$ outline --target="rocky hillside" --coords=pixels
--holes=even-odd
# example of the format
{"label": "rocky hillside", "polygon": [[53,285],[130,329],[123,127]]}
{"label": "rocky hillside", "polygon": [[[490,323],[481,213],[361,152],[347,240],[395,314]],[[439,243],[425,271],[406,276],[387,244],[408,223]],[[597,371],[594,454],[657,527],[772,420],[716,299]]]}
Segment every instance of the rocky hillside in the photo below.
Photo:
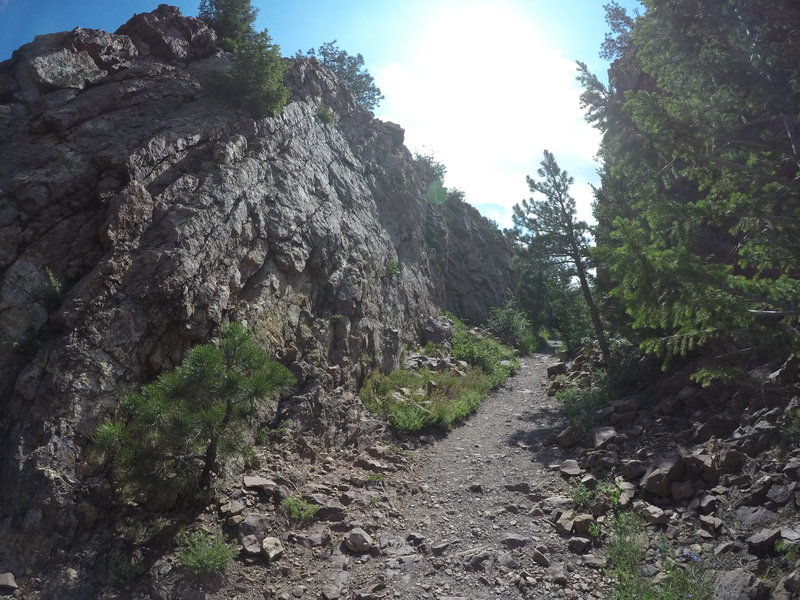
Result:
{"label": "rocky hillside", "polygon": [[[416,343],[444,308],[475,321],[485,317],[489,308],[504,303],[510,284],[511,251],[496,230],[467,204],[433,208],[424,194],[433,175],[404,148],[402,127],[378,120],[358,105],[343,84],[313,60],[295,60],[285,76],[293,96],[281,114],[257,120],[208,93],[203,79],[228,61],[208,26],[163,4],[152,13],[136,15],[115,33],[81,29],[38,37],[0,65],[0,478],[0,570],[22,574],[49,572],[66,563],[91,564],[98,532],[106,526],[107,479],[90,451],[92,432],[124,393],[178,363],[187,348],[211,338],[227,320],[244,321],[298,378],[297,394],[276,410],[330,443],[354,443],[365,421],[352,391],[370,368],[397,366],[402,346]],[[333,123],[325,123],[316,115],[322,103],[334,110]]]}

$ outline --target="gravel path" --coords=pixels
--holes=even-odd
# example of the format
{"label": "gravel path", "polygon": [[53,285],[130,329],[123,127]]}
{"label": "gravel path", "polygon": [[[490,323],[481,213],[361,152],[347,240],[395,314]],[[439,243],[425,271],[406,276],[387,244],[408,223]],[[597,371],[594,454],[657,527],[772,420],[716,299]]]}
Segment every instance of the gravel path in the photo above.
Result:
{"label": "gravel path", "polygon": [[561,424],[557,401],[545,395],[546,369],[553,357],[541,353],[522,360],[519,372],[483,403],[478,412],[443,439],[417,451],[411,467],[401,482],[395,482],[396,496],[390,490],[364,525],[375,533],[373,554],[334,558],[332,577],[342,588],[342,598],[433,598],[443,600],[505,598],[603,598],[604,579],[598,568],[600,559],[590,554],[573,554],[548,518],[553,506],[563,505],[568,488],[559,475],[548,466],[565,458],[560,448],[542,443],[559,430]]}

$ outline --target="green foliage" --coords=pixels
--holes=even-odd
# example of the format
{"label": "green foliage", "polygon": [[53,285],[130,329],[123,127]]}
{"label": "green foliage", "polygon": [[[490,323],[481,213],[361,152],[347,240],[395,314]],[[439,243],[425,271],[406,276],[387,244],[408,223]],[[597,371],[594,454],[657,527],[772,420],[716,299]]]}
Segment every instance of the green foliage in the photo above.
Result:
{"label": "green foliage", "polygon": [[[360,396],[365,405],[375,413],[387,419],[396,430],[406,432],[416,432],[429,428],[447,430],[476,410],[480,402],[491,390],[486,376],[478,369],[470,369],[464,377],[452,372],[413,371],[402,369],[387,374],[373,373],[362,386]],[[399,390],[407,390],[411,392],[409,396],[404,396]]]}
{"label": "green foliage", "polygon": [[610,341],[611,358],[606,371],[602,376],[604,386],[608,388],[611,393],[619,396],[630,393],[634,390],[650,383],[660,375],[659,362],[623,337]]}
{"label": "green foliage", "polygon": [[[575,274],[573,268],[551,262],[551,257],[545,254],[535,241],[527,246],[517,245],[515,249],[515,264],[518,275],[514,295],[515,301],[531,323],[549,331],[562,342],[568,351],[576,349],[584,339],[591,336],[592,328],[586,303],[579,286],[574,283]],[[543,340],[548,336],[539,335]]]}
{"label": "green foliage", "polygon": [[257,16],[258,10],[251,5],[251,0],[200,0],[198,17],[203,20],[215,30],[221,46],[230,51],[235,51],[239,43],[253,33],[253,24]]}
{"label": "green foliage", "polygon": [[320,104],[316,110],[316,114],[319,119],[325,124],[329,124],[333,123],[334,119],[334,114],[331,108],[324,104]]}
{"label": "green foliage", "polygon": [[211,91],[239,104],[251,112],[254,116],[259,117],[280,112],[290,96],[290,90],[282,83],[287,66],[281,59],[279,46],[272,44],[270,37],[266,30],[259,33],[254,33],[240,40],[235,47],[233,65],[225,70],[213,73],[207,82]]}
{"label": "green foliage", "polygon": [[283,80],[287,66],[281,59],[279,46],[273,44],[267,30],[256,32],[253,27],[258,10],[252,6],[251,0],[200,0],[199,17],[207,22],[216,31],[222,47],[233,53],[233,65],[225,70],[212,73],[207,80],[207,85],[212,92],[244,107],[257,117],[280,112],[291,94]]}
{"label": "green foliage", "polygon": [[374,79],[366,69],[364,65],[364,57],[360,54],[352,55],[336,46],[336,40],[323,44],[317,49],[309,49],[304,55],[299,50],[295,56],[299,58],[304,56],[317,58],[323,65],[339,77],[347,86],[357,101],[365,108],[369,110],[374,110],[384,98],[380,90],[374,83]]}
{"label": "green foliage", "polygon": [[414,154],[414,159],[430,170],[434,178],[440,181],[443,181],[446,173],[446,166],[435,158],[433,154],[429,152],[427,153],[422,153],[418,152]]}
{"label": "green foliage", "polygon": [[783,557],[789,567],[793,567],[800,557],[800,545],[796,542],[790,542],[781,538],[775,544],[775,548]]}
{"label": "green foliage", "polygon": [[156,381],[123,398],[118,418],[108,420],[99,426],[94,437],[96,444],[112,462],[117,483],[132,495],[141,492],[167,507],[179,496],[189,495],[209,487],[213,471],[218,468],[218,460],[242,454],[245,443],[243,435],[245,422],[254,416],[259,407],[294,384],[294,379],[287,369],[269,358],[266,352],[254,344],[250,333],[240,324],[230,323],[218,343],[197,346],[191,349],[178,367],[161,375]]}
{"label": "green foliage", "polygon": [[449,371],[412,370],[400,369],[386,374],[375,372],[366,380],[358,394],[367,408],[387,419],[395,429],[405,432],[416,432],[430,428],[448,430],[474,412],[486,396],[518,368],[518,362],[513,351],[488,338],[484,338],[469,331],[465,325],[452,315],[447,315],[457,326],[452,342],[451,354],[456,358],[468,362],[471,366],[464,375]]}
{"label": "green foliage", "polygon": [[647,550],[649,539],[639,518],[631,513],[620,513],[613,519],[611,526],[611,534],[606,547],[610,565],[609,573],[614,581],[612,600],[684,600],[689,597],[695,600],[710,600],[713,596],[713,587],[705,577],[706,567],[700,556],[691,551],[685,550],[678,554],[667,544],[656,550],[653,560],[661,565],[664,576],[657,584],[643,574],[642,567],[646,564]]}
{"label": "green foliage", "polygon": [[591,488],[581,483],[577,483],[571,488],[570,496],[576,507],[580,509],[588,507],[595,500],[597,493],[596,488]]}
{"label": "green foliage", "polygon": [[296,496],[290,496],[281,501],[281,506],[286,512],[290,519],[297,521],[309,521],[313,520],[320,509],[320,506],[308,502]]}
{"label": "green foliage", "polygon": [[453,315],[449,313],[445,315],[454,323],[455,331],[451,341],[451,353],[454,358],[465,361],[471,365],[481,368],[489,379],[489,383],[492,389],[496,388],[518,369],[519,362],[514,351],[502,345],[490,338],[479,335],[471,331],[463,322]]}
{"label": "green foliage", "polygon": [[556,397],[562,404],[565,417],[567,421],[577,432],[580,437],[590,429],[599,425],[598,411],[607,405],[610,399],[610,394],[607,388],[569,388],[557,392]]}
{"label": "green foliage", "polygon": [[387,266],[387,270],[390,276],[394,277],[400,274],[401,270],[397,260],[390,260]]}
{"label": "green foliage", "polygon": [[587,531],[588,535],[592,538],[597,539],[601,538],[603,535],[603,529],[601,524],[593,520],[588,526]]}
{"label": "green foliage", "polygon": [[260,445],[265,445],[270,442],[276,442],[284,439],[289,429],[290,424],[290,420],[284,420],[274,427],[263,427],[258,430],[256,438],[256,442]]}
{"label": "green foliage", "polygon": [[491,310],[487,324],[488,328],[505,342],[517,348],[523,354],[528,354],[534,351],[538,345],[538,341],[534,333],[532,324],[517,306],[514,300],[510,300],[503,308],[495,308]]}
{"label": "green foliage", "polygon": [[669,361],[672,356],[684,356],[714,341],[730,343],[767,359],[786,355],[800,343],[800,187],[796,184],[800,166],[800,135],[798,131],[800,96],[800,38],[791,33],[800,29],[800,5],[792,2],[742,2],[723,0],[713,5],[701,0],[646,1],[643,15],[629,19],[617,5],[609,6],[608,16],[614,34],[604,51],[615,59],[611,86],[605,87],[581,65],[579,78],[586,88],[582,98],[589,117],[604,133],[601,153],[604,163],[595,209],[599,261],[613,294],[645,339],[643,347]]}
{"label": "green foliage", "polygon": [[574,269],[591,321],[594,332],[605,360],[609,359],[608,343],[599,312],[592,296],[589,269],[589,228],[586,222],[576,220],[576,204],[568,190],[575,180],[558,166],[553,154],[546,150],[537,172],[539,179],[527,178],[530,191],[544,197],[540,199],[530,198],[513,207],[514,229],[512,235],[522,250],[536,255],[541,261],[544,256],[548,265],[562,269],[567,265]]}
{"label": "green foliage", "polygon": [[47,278],[49,287],[53,296],[57,299],[60,299],[63,291],[63,284],[54,274],[50,267],[46,267],[45,271]]}
{"label": "green foliage", "polygon": [[231,563],[238,553],[235,547],[225,541],[221,533],[212,534],[201,530],[197,530],[191,533],[185,534],[179,537],[179,559],[182,566],[196,575],[208,575],[223,570]]}

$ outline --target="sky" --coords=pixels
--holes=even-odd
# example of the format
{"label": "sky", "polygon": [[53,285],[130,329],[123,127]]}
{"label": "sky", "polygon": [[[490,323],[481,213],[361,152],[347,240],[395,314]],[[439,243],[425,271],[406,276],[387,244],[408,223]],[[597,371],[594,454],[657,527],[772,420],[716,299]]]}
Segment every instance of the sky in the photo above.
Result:
{"label": "sky", "polygon": [[[398,123],[406,130],[406,145],[414,152],[431,154],[448,168],[444,185],[465,191],[465,199],[502,227],[511,226],[512,206],[531,196],[525,177],[535,175],[545,149],[553,152],[560,166],[576,179],[571,192],[578,202],[578,217],[591,221],[592,184],[598,184],[596,155],[600,133],[584,122],[579,105],[580,86],[575,79],[575,60],[582,60],[605,81],[606,64],[597,56],[607,28],[604,19],[603,0],[316,0],[252,0],[260,12],[255,27],[267,30],[286,56],[332,41],[352,54],[361,53],[385,99],[375,111],[377,117]],[[140,0],[0,0],[0,61],[10,57],[14,49],[32,40],[35,35],[84,27],[113,31],[134,14],[153,10],[159,2]],[[197,15],[198,1],[172,1],[187,15]],[[638,0],[620,0],[629,11],[639,7]]]}

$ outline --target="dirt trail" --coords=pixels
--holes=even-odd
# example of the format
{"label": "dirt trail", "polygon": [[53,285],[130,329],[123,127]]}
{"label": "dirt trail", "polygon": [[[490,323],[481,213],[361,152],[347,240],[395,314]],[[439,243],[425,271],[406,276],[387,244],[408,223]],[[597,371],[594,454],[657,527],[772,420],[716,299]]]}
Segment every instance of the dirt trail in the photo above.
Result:
{"label": "dirt trail", "polygon": [[[482,403],[477,413],[447,435],[404,455],[382,444],[331,454],[315,453],[307,460],[292,446],[264,456],[264,469],[251,474],[291,483],[290,493],[312,500],[322,508],[313,522],[290,521],[273,495],[262,493],[253,481],[232,485],[220,503],[228,529],[260,539],[277,535],[285,549],[279,561],[269,564],[256,552],[245,553],[227,569],[217,585],[194,587],[195,591],[157,596],[209,600],[419,600],[562,599],[599,600],[608,596],[601,559],[587,547],[569,549],[574,544],[589,546],[586,536],[574,538],[559,535],[551,517],[554,510],[571,507],[568,484],[549,466],[567,457],[557,446],[547,443],[564,425],[557,401],[545,395],[547,365],[555,361],[551,355],[539,354],[522,359],[520,371]],[[166,590],[177,583],[173,574],[155,587]],[[218,516],[208,515],[210,528],[219,527]]]}
{"label": "dirt trail", "polygon": [[604,579],[599,570],[600,558],[572,553],[547,517],[555,505],[563,504],[567,485],[548,465],[565,458],[557,447],[541,443],[563,426],[556,400],[545,395],[546,366],[554,360],[550,355],[538,354],[522,359],[520,370],[506,385],[484,401],[477,413],[443,439],[417,451],[411,467],[398,487],[398,495],[388,494],[367,519],[366,527],[375,530],[373,555],[334,558],[330,581],[338,581],[343,598],[435,598],[440,600],[506,598],[603,598]]}

